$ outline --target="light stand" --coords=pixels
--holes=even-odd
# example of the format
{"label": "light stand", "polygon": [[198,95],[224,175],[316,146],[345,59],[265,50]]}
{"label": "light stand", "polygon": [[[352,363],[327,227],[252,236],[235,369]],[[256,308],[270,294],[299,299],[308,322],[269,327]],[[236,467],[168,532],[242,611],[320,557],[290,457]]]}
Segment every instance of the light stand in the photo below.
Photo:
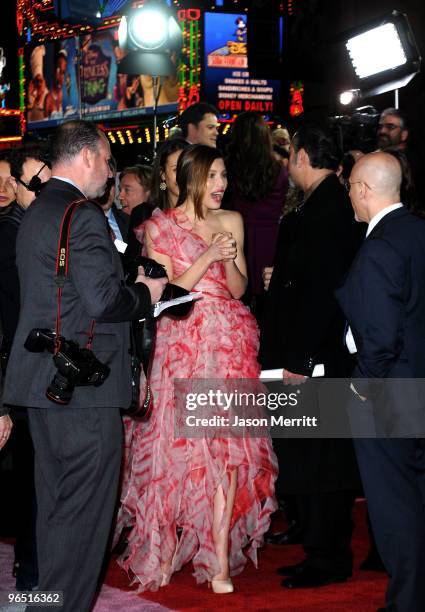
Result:
{"label": "light stand", "polygon": [[159,77],[152,75],[152,81],[153,103],[153,159],[157,158],[156,157],[157,151],[157,140],[156,136],[157,130],[157,112],[159,93]]}

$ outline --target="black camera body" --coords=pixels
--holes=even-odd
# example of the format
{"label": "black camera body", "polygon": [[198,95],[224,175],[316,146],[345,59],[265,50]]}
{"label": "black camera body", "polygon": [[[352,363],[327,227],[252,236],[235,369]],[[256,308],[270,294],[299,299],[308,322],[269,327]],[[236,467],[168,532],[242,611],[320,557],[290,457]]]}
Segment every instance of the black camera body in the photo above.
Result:
{"label": "black camera body", "polygon": [[144,270],[146,276],[150,278],[163,278],[167,276],[166,270],[164,266],[156,261],[150,258],[142,256],[138,256],[135,261],[137,266],[143,266]]}
{"label": "black camera body", "polygon": [[137,255],[132,261],[128,262],[126,268],[128,273],[127,276],[127,284],[132,285],[134,284],[138,275],[138,267],[143,266],[145,272],[145,276],[152,278],[163,278],[167,276],[165,267],[154,260],[150,258],[141,255]]}
{"label": "black camera body", "polygon": [[[53,361],[58,371],[46,391],[46,397],[54,403],[65,405],[70,403],[75,386],[93,386],[97,387],[103,384],[110,372],[110,368],[99,361],[95,356],[92,351],[86,348],[81,348],[77,342],[71,340],[67,340],[62,336],[57,337],[55,332],[47,329],[34,328],[30,332],[24,344],[25,348],[32,352],[40,352],[47,351],[53,354]],[[55,350],[59,341],[59,351]]]}
{"label": "black camera body", "polygon": [[[143,266],[146,277],[153,278],[163,278],[168,275],[164,266],[151,258],[139,255],[132,262],[128,267],[129,273],[126,282],[133,285],[137,277],[139,266]],[[161,296],[161,301],[167,301],[188,295],[189,291],[171,283],[167,283]],[[188,315],[192,307],[192,302],[188,302],[173,306],[167,310],[168,314],[178,317],[184,317]]]}

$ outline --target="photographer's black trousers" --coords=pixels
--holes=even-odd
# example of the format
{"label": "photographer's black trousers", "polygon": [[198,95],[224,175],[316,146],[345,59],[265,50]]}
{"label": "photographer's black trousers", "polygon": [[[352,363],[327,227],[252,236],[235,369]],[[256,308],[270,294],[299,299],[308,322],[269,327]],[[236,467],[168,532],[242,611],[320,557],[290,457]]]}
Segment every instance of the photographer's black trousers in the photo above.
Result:
{"label": "photographer's black trousers", "polygon": [[[122,450],[122,425],[118,408],[73,408],[52,405],[49,409],[28,409],[30,428],[35,450],[35,481],[38,507],[37,530],[39,573],[39,591],[63,591],[64,603],[61,612],[86,612],[90,610],[102,565],[116,502]],[[28,608],[29,609],[52,611],[51,607]]]}

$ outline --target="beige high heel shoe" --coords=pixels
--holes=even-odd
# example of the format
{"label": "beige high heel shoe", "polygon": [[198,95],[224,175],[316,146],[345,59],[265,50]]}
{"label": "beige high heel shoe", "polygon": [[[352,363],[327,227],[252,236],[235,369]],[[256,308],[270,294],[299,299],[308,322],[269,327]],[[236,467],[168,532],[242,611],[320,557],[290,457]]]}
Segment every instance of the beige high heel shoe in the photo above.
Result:
{"label": "beige high heel shoe", "polygon": [[173,556],[170,562],[165,563],[161,565],[161,571],[162,577],[160,585],[160,587],[163,587],[168,585],[170,581],[172,574],[172,568],[175,558],[177,550],[177,545],[173,555]]}
{"label": "beige high heel shoe", "polygon": [[208,583],[208,586],[212,588],[213,592],[217,594],[225,594],[234,592],[234,587],[232,582],[230,578],[228,579],[212,579],[212,581]]}
{"label": "beige high heel shoe", "polygon": [[162,572],[162,576],[160,586],[161,587],[167,586],[169,584],[171,576],[171,570],[169,569],[167,570],[161,570]]}

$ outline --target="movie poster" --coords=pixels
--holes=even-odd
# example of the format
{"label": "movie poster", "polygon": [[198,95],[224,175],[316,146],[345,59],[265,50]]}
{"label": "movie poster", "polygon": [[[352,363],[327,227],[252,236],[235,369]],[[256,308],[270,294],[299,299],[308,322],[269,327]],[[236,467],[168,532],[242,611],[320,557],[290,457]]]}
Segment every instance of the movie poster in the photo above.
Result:
{"label": "movie poster", "polygon": [[[80,116],[84,118],[89,117],[98,120],[142,113],[152,112],[153,102],[152,77],[147,75],[127,75],[118,72],[118,63],[125,56],[117,43],[117,27],[74,38],[47,43],[29,49],[26,63],[27,71],[27,120],[32,128]],[[160,87],[158,101],[159,110],[167,112],[177,110],[179,86],[177,75],[160,79]],[[81,71],[78,76],[78,65]]]}
{"label": "movie poster", "polygon": [[8,106],[7,102],[8,94],[11,88],[10,83],[6,83],[5,69],[7,64],[7,60],[6,56],[2,47],[0,47],[0,108],[4,109]]}
{"label": "movie poster", "polygon": [[247,43],[248,16],[244,15],[224,13],[215,13],[205,12],[205,99],[216,106],[221,114],[230,116],[245,111],[256,111],[265,115],[272,115],[277,109],[281,83],[277,80],[257,79],[251,79],[249,73]]}
{"label": "movie poster", "polygon": [[27,101],[27,119],[29,123],[43,122],[77,117],[78,111],[78,96],[76,66],[76,60],[77,42],[75,38],[70,38],[65,40],[51,42],[28,48],[26,65]]}
{"label": "movie poster", "polygon": [[80,38],[81,50],[81,62],[80,79],[82,116],[91,115],[96,113],[116,110],[118,105],[118,81],[117,64],[118,46],[114,38],[114,30],[107,30],[100,32],[95,32]]}

